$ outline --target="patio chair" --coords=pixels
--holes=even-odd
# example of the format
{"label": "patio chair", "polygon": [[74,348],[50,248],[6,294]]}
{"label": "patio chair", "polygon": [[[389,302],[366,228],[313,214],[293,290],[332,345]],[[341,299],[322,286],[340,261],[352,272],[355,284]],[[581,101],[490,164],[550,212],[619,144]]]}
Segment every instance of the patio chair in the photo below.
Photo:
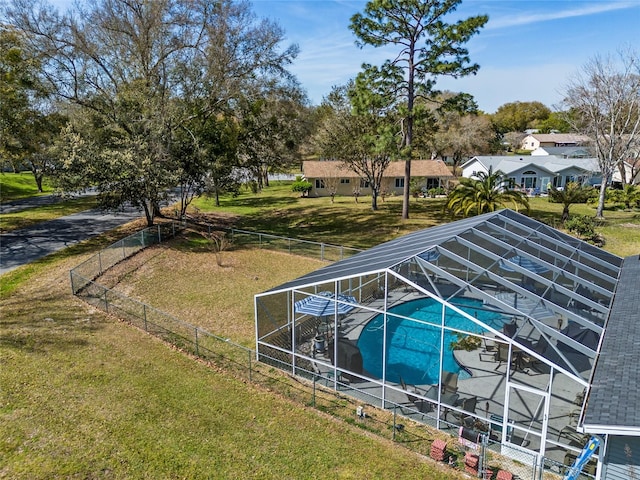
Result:
{"label": "patio chair", "polygon": [[476,410],[477,401],[478,399],[476,395],[472,397],[466,398],[459,402],[460,408],[465,412],[450,411],[453,415],[458,421],[462,426],[469,426],[469,422],[473,426],[473,417],[469,414],[474,414]]}
{"label": "patio chair", "polygon": [[503,333],[507,336],[511,338],[515,336],[517,329],[517,324],[514,318],[511,323],[505,324],[503,326]]}
{"label": "patio chair", "polygon": [[442,376],[441,391],[444,393],[456,393],[458,389],[458,374],[453,372],[443,371]]}
{"label": "patio chair", "polygon": [[400,377],[400,384],[402,388],[406,393],[407,398],[409,402],[413,404],[419,412],[423,414],[431,412],[433,409],[433,404],[416,396],[415,394],[421,395],[425,395],[429,398],[433,397],[433,395],[429,395],[430,392],[422,392],[414,385],[407,385],[402,377]]}
{"label": "patio chair", "polygon": [[483,339],[484,346],[483,350],[479,352],[479,358],[481,361],[485,361],[483,357],[488,357],[492,360],[495,360],[496,355],[498,347],[497,343],[492,340]]}

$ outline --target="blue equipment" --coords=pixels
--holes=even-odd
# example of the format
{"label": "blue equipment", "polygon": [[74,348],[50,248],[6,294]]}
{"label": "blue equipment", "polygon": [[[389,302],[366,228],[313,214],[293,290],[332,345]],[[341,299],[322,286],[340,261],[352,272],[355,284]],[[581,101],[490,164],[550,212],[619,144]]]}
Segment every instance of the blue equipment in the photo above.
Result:
{"label": "blue equipment", "polygon": [[595,452],[595,450],[600,446],[600,440],[596,437],[592,436],[572,465],[565,475],[564,480],[576,480],[580,474],[584,466]]}

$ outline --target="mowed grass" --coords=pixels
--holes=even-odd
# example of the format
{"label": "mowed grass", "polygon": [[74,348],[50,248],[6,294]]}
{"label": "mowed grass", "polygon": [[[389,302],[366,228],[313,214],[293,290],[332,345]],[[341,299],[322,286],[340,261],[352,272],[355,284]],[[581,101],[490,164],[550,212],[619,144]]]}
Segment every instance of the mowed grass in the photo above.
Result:
{"label": "mowed grass", "polygon": [[[41,478],[399,478],[463,478],[452,472],[401,447],[264,388],[197,361],[138,330],[87,306],[70,295],[68,271],[106,240],[106,236],[0,276],[0,477],[24,479]],[[318,261],[255,249],[223,251],[221,266],[205,242],[191,237],[150,250],[118,267],[108,278],[117,288],[178,317],[249,346],[253,344],[253,295],[319,267]],[[210,200],[198,200],[198,208],[247,229],[365,248],[414,230],[447,221],[441,212],[442,199],[419,199],[412,201],[412,219],[400,221],[401,198],[393,197],[380,204],[380,211],[372,213],[366,198],[357,205],[349,198],[339,198],[333,205],[328,198],[301,199],[286,185],[275,185],[256,195],[244,193],[236,199],[223,198],[223,208],[212,208]],[[607,249],[620,255],[639,253],[637,212],[607,212]],[[554,225],[561,208],[542,199],[532,199],[532,215]],[[591,211],[591,206],[574,206],[571,212]]]}
{"label": "mowed grass", "polygon": [[[336,197],[333,204],[329,197],[303,198],[297,193],[292,192],[290,184],[283,182],[275,182],[255,195],[245,190],[237,197],[226,196],[222,198],[220,207],[216,207],[212,199],[202,198],[196,200],[193,206],[200,211],[219,215],[224,214],[232,217],[236,227],[259,232],[268,232],[284,236],[365,249],[414,231],[454,220],[443,213],[445,198],[411,198],[410,219],[401,220],[402,200],[401,196],[392,196],[378,201],[379,211],[371,211],[370,197],[361,197],[357,205],[352,197]],[[622,257],[640,253],[640,213],[638,209],[626,211],[607,205],[604,223],[596,228],[608,241],[604,249]],[[530,216],[562,230],[560,221],[562,206],[548,201],[546,197],[530,198]],[[574,204],[570,210],[571,215],[595,215],[595,205]]]}
{"label": "mowed grass", "polygon": [[130,260],[117,266],[104,278],[100,279],[103,284],[170,314],[179,319],[200,327],[212,333],[251,348],[255,348],[254,295],[265,291],[292,279],[327,265],[321,261],[278,252],[250,248],[232,249],[221,253],[219,266],[211,243],[203,245],[195,233],[174,240],[165,245],[149,248]]}
{"label": "mowed grass", "polygon": [[[16,479],[81,478],[213,478],[308,479],[324,477],[342,479],[396,478],[400,471],[404,479],[448,479],[460,476],[401,447],[264,388],[197,361],[138,330],[87,306],[69,294],[68,270],[88,256],[87,251],[59,256],[56,261],[36,265],[23,277],[18,270],[0,277],[12,284],[11,295],[3,295],[1,302],[0,374],[0,477]],[[168,276],[163,285],[155,283],[156,299],[165,298],[174,305],[190,304],[179,294],[190,289],[165,290],[169,284],[198,284],[200,272],[204,278],[224,276],[228,285],[248,284],[246,294],[318,266],[318,262],[266,252],[224,253],[222,267],[212,267],[203,256],[216,257],[207,252],[194,252],[179,243],[149,253],[149,266],[140,267],[139,274],[146,268]],[[214,319],[227,319],[224,302],[206,308],[213,327],[230,327]],[[262,257],[274,257],[252,268],[274,267],[274,272],[254,280],[249,265]],[[187,271],[178,273],[175,262],[171,268],[160,267],[159,258],[177,258]],[[250,322],[245,313],[233,313],[239,323],[238,337],[248,335],[244,329]],[[226,293],[208,292],[203,288],[197,297],[235,297]],[[123,272],[130,279],[138,270]],[[287,272],[294,263],[296,271]]]}
{"label": "mowed grass", "polygon": [[52,193],[53,189],[47,182],[46,179],[43,183],[43,192],[38,192],[34,176],[31,172],[21,172],[17,173],[7,172],[0,172],[0,202],[4,202],[16,200],[36,195],[43,195]]}
{"label": "mowed grass", "polygon": [[64,200],[47,205],[37,207],[10,213],[0,214],[0,233],[7,233],[15,230],[29,227],[41,222],[52,220],[61,217],[74,214],[89,209],[96,208],[96,200],[94,196],[89,196]]}

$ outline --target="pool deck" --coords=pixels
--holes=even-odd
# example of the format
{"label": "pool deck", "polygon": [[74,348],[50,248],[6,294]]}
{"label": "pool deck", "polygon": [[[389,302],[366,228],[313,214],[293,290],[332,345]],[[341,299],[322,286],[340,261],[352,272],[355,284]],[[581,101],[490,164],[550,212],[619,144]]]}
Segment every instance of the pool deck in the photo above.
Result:
{"label": "pool deck", "polygon": [[[362,399],[363,403],[387,407],[397,405],[401,407],[402,414],[422,423],[441,429],[449,429],[453,434],[460,424],[454,414],[462,411],[459,405],[462,399],[475,396],[477,400],[475,412],[475,426],[479,428],[490,426],[492,418],[503,418],[508,367],[510,371],[510,380],[515,387],[510,388],[510,405],[509,420],[524,428],[539,430],[542,416],[535,394],[519,395],[523,391],[527,392],[531,389],[546,391],[550,380],[548,367],[536,365],[508,364],[484,355],[482,347],[471,351],[459,350],[454,351],[455,360],[471,375],[460,375],[457,387],[458,401],[453,405],[442,406],[426,413],[421,413],[398,384],[387,384],[384,389],[380,383],[372,381],[345,382],[337,386],[331,378],[330,383],[348,391],[349,395]],[[554,415],[548,419],[548,441],[557,441],[561,436],[563,441],[578,451],[582,448],[584,439],[574,430],[581,408],[574,401],[582,390],[573,382],[563,382],[562,376],[555,376],[550,403]],[[356,343],[364,327],[377,313],[362,309],[355,309],[339,322],[338,335]],[[539,450],[539,438],[516,429],[509,439],[511,444],[524,449]],[[437,396],[438,385],[416,385],[418,396],[424,399]],[[545,456],[559,462],[563,461],[565,453],[563,449],[547,445]],[[391,303],[396,304],[419,298],[417,294],[396,292]],[[316,355],[317,364],[319,373],[327,373],[327,353]],[[383,300],[376,300],[366,306],[382,310]],[[500,432],[491,434],[499,449]]]}

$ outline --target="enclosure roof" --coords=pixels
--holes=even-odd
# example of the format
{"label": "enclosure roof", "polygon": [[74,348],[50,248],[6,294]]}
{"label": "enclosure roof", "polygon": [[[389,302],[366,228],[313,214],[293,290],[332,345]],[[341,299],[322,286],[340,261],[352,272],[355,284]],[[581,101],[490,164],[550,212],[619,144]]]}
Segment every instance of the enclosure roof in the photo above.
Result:
{"label": "enclosure roof", "polygon": [[[508,209],[501,210],[445,224],[414,232],[384,243],[345,259],[322,268],[274,288],[269,291],[277,291],[325,282],[389,268],[405,260],[446,242],[472,229],[479,229],[485,224],[501,225],[506,223],[518,226],[532,232],[539,232],[568,247],[573,251],[582,251],[615,266],[619,266],[622,262],[620,258],[563,233],[529,217]],[[512,244],[518,243],[522,238],[515,233],[511,242],[508,238],[506,242]]]}
{"label": "enclosure roof", "polygon": [[640,436],[640,398],[637,388],[640,382],[640,289],[637,282],[640,277],[640,256],[635,255],[624,259],[601,349],[595,368],[583,424],[587,431],[593,433],[611,433]]}

